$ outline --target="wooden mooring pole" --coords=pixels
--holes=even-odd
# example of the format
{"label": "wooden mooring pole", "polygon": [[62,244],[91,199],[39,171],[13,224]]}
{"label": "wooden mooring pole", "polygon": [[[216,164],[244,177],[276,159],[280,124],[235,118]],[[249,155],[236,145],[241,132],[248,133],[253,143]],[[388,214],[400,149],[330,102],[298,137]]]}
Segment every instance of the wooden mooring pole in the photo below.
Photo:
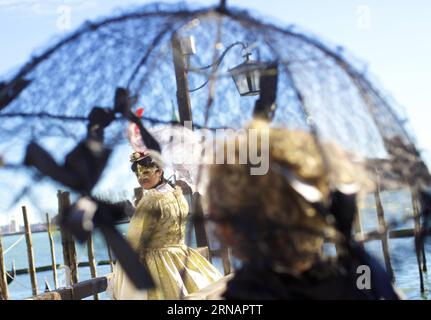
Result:
{"label": "wooden mooring pole", "polygon": [[2,240],[2,236],[0,233],[0,300],[8,300],[9,296],[8,291],[7,276],[7,272],[5,268],[3,253]]}
{"label": "wooden mooring pole", "polygon": [[394,271],[393,270],[389,251],[388,234],[388,230],[385,228],[387,227],[384,215],[384,211],[383,206],[381,200],[380,190],[380,186],[377,184],[376,190],[374,194],[375,198],[375,202],[378,221],[380,228],[384,229],[385,231],[381,239],[382,243],[382,247],[385,263],[386,269],[393,282],[395,281]]}
{"label": "wooden mooring pole", "polygon": [[221,255],[223,266],[224,275],[229,275],[231,272],[231,257],[230,250],[229,248],[224,246],[221,250]]}
{"label": "wooden mooring pole", "polygon": [[37,282],[35,266],[33,249],[32,240],[31,229],[27,214],[26,206],[22,206],[23,219],[24,221],[25,235],[27,247],[27,250],[29,269],[31,283],[32,291],[33,296],[38,294],[37,287]]}
{"label": "wooden mooring pole", "polygon": [[[92,278],[96,278],[97,276],[97,272],[95,258],[94,254],[93,239],[92,235],[91,234],[88,240],[87,247],[88,255],[88,259],[90,267],[91,276]],[[99,300],[99,296],[96,292],[96,294],[94,294],[94,300]]]}
{"label": "wooden mooring pole", "polygon": [[[71,235],[67,230],[60,228],[61,237],[62,241],[63,252],[64,264],[69,267],[71,275],[72,284],[78,283],[78,275],[77,258],[75,244]],[[63,215],[70,206],[70,193],[59,190],[57,194],[58,198],[58,206],[59,216]]]}
{"label": "wooden mooring pole", "polygon": [[108,255],[110,268],[111,270],[112,273],[114,269],[114,264],[111,250],[109,246],[107,245],[106,244]]}
{"label": "wooden mooring pole", "polygon": [[47,230],[50,246],[51,259],[52,265],[53,276],[54,286],[56,290],[58,287],[57,267],[55,253],[55,246],[52,233],[52,228],[50,220],[49,215],[50,214],[46,213],[47,226]]}
{"label": "wooden mooring pole", "polygon": [[[355,234],[359,234],[362,240],[364,235],[363,230],[361,215],[361,212],[359,208],[357,207],[355,216],[354,225],[354,230]],[[364,242],[361,241],[360,244],[361,247],[364,248]]]}
{"label": "wooden mooring pole", "polygon": [[[421,229],[420,220],[420,216],[418,204],[417,194],[415,190],[411,188],[412,201],[412,205],[414,220],[414,225],[415,247],[419,273],[420,281],[420,287],[421,293],[425,292],[424,279],[423,273],[424,269],[424,256],[425,256],[424,252],[423,243],[420,243],[419,234]],[[426,265],[425,268],[426,271]]]}
{"label": "wooden mooring pole", "polygon": [[[419,202],[417,194],[415,191],[412,191],[412,204],[414,216],[415,230],[420,230],[422,226],[422,224],[420,220],[420,213]],[[427,272],[427,266],[424,242],[422,242],[420,247],[422,260],[422,271]]]}
{"label": "wooden mooring pole", "polygon": [[[204,214],[202,206],[202,196],[198,192],[194,192],[192,196],[192,206],[193,210],[192,214],[194,218],[194,227],[197,247],[209,247],[208,235],[205,224]],[[211,260],[211,254],[210,257]]]}

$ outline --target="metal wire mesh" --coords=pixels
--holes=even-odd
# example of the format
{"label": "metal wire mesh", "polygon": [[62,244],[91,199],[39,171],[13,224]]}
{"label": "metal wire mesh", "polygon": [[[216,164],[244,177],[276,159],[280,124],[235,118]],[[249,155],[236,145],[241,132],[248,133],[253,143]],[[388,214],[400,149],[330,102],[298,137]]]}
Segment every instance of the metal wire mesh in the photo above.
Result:
{"label": "metal wire mesh", "polygon": [[[25,147],[34,139],[61,161],[72,146],[86,135],[86,117],[93,106],[111,106],[116,87],[127,87],[136,98],[136,105],[145,107],[144,122],[147,126],[173,122],[172,107],[176,108],[176,85],[172,55],[171,40],[174,35],[185,36],[192,35],[196,40],[197,54],[189,59],[192,66],[211,66],[224,49],[239,41],[250,45],[253,59],[261,61],[278,61],[280,67],[275,115],[272,125],[292,128],[315,129],[321,141],[333,141],[345,148],[366,158],[371,171],[378,169],[381,173],[381,185],[391,187],[407,184],[416,187],[430,182],[429,173],[414,143],[413,137],[406,131],[401,109],[362,73],[355,61],[350,61],[346,52],[327,45],[314,36],[290,28],[284,29],[256,18],[243,10],[214,8],[190,9],[183,5],[153,4],[127,11],[115,16],[84,24],[77,30],[41,53],[36,55],[13,76],[1,84],[0,129],[0,152],[6,164],[0,183],[3,190],[21,191],[8,176],[20,169]],[[193,122],[197,128],[215,128],[219,127],[242,128],[251,118],[256,97],[240,97],[227,70],[243,61],[242,50],[239,46],[229,51],[217,68],[190,70],[189,75],[190,88],[196,88],[209,80],[208,85],[191,93]],[[119,119],[107,130],[106,141],[108,146],[124,150],[126,121]],[[107,170],[115,171],[116,165],[110,165]],[[31,177],[24,184],[31,185]]]}

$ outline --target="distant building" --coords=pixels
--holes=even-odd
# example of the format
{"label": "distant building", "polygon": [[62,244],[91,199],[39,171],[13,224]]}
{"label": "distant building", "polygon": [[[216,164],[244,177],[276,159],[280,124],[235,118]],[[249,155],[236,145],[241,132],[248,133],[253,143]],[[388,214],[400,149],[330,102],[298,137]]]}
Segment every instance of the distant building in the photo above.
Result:
{"label": "distant building", "polygon": [[[6,225],[0,226],[0,233],[3,235],[11,234],[16,233],[24,233],[25,229],[23,225],[18,225],[17,221],[13,219],[8,223],[10,224]],[[30,225],[31,231],[34,232],[40,232],[47,231],[47,227],[46,223],[35,223]]]}
{"label": "distant building", "polygon": [[30,227],[32,232],[36,232],[45,231],[47,230],[47,227],[45,223],[38,223],[34,224],[30,224],[32,225]]}
{"label": "distant building", "polygon": [[0,233],[3,235],[8,233],[9,226],[7,225],[5,226],[0,226]]}
{"label": "distant building", "polygon": [[17,222],[14,218],[10,221],[9,228],[9,233],[15,233],[19,231],[19,227]]}

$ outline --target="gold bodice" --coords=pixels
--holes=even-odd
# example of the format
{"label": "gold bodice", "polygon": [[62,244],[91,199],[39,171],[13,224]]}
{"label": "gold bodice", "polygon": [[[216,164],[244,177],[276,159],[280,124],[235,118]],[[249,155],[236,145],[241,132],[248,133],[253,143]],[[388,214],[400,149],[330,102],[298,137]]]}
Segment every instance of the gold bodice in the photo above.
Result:
{"label": "gold bodice", "polygon": [[153,189],[146,192],[138,203],[135,213],[130,222],[127,236],[135,250],[141,253],[146,250],[160,248],[184,245],[186,223],[189,209],[188,204],[182,193],[181,189],[177,186],[175,189],[168,187],[163,191]]}

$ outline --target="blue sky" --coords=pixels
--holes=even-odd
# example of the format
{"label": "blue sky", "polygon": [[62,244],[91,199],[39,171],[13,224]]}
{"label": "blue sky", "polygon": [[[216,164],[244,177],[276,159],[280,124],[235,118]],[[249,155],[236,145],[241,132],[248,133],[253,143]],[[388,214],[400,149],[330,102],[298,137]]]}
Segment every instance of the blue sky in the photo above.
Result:
{"label": "blue sky", "polygon": [[[418,140],[419,147],[423,149],[425,157],[431,165],[430,121],[431,117],[431,60],[431,42],[429,36],[431,29],[431,1],[427,0],[294,0],[227,0],[228,5],[245,8],[267,18],[273,18],[276,24],[283,25],[295,24],[333,43],[343,46],[356,57],[368,63],[368,69],[407,111],[407,115]],[[133,4],[147,3],[151,1],[109,0],[38,0],[0,0],[0,76],[27,62],[34,50],[44,47],[47,42],[60,37],[71,30],[59,27],[61,12],[65,7],[70,9],[70,29],[76,28],[84,21],[112,13],[117,8],[123,8]],[[219,2],[212,0],[190,1],[195,4],[213,5]]]}

